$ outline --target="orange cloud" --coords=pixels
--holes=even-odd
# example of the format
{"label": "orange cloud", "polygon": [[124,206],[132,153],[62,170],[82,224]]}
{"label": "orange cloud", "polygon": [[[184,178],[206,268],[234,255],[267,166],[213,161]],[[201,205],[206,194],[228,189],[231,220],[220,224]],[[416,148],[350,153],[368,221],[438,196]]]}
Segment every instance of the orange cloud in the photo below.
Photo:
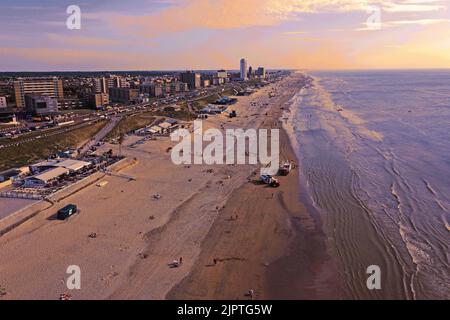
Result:
{"label": "orange cloud", "polygon": [[368,8],[377,4],[383,11],[397,13],[438,11],[446,8],[444,0],[426,0],[422,1],[410,0],[287,0],[249,0],[241,1],[219,0],[180,0],[174,2],[174,6],[149,14],[144,14],[139,16],[118,14],[111,14],[108,19],[111,24],[118,28],[131,29],[142,35],[154,36],[167,32],[177,32],[194,29],[231,29],[262,26],[274,26],[288,20],[298,19],[298,15],[302,13],[343,12],[351,12],[355,11],[366,12]]}
{"label": "orange cloud", "polygon": [[140,16],[116,14],[109,15],[108,22],[117,28],[131,29],[141,34],[152,36],[167,32],[177,32],[194,29],[235,29],[239,28],[277,25],[286,20],[297,19],[296,14],[308,12],[310,13],[322,11],[345,11],[366,10],[369,1],[341,0],[249,0],[241,1],[219,0],[182,0],[175,2],[175,6],[150,14],[145,14]]}
{"label": "orange cloud", "polygon": [[282,17],[280,15],[272,14],[262,3],[265,0],[230,1],[216,0],[218,1],[198,0],[184,1],[177,5],[151,15],[135,16],[131,16],[116,14],[110,16],[109,22],[119,28],[124,28],[133,29],[141,34],[157,35],[163,32],[177,32],[186,30],[199,28],[210,29],[230,29],[253,26],[271,26],[277,24]]}
{"label": "orange cloud", "polygon": [[[396,20],[386,21],[384,25],[389,27],[389,31],[353,31],[353,27],[329,30],[309,28],[302,22],[302,30],[286,31],[286,25],[273,32],[267,32],[270,28],[248,28],[239,32],[234,32],[232,37],[227,38],[227,45],[223,45],[224,34],[230,35],[226,32],[215,32],[213,37],[203,37],[195,42],[195,50],[190,52],[182,47],[191,40],[180,35],[173,35],[173,43],[167,46],[147,46],[142,36],[162,35],[167,32],[176,32],[197,29],[229,30],[254,26],[275,26],[287,20],[298,18],[296,14],[300,12],[340,11],[356,11],[364,7],[367,1],[349,0],[248,0],[239,2],[228,0],[181,0],[175,5],[149,15],[135,16],[104,14],[101,19],[108,17],[108,21],[128,36],[122,37],[111,31],[112,39],[94,35],[89,37],[72,34],[64,37],[52,34],[47,37],[53,43],[49,48],[0,48],[0,70],[4,61],[16,61],[32,62],[43,69],[49,66],[62,69],[107,69],[111,70],[126,69],[154,70],[159,69],[211,69],[218,68],[237,69],[239,59],[244,55],[252,66],[264,66],[272,68],[345,69],[371,68],[450,67],[448,18],[395,15]],[[417,0],[402,0],[395,3],[416,5]],[[439,6],[441,2],[433,0],[419,2]],[[386,6],[394,1],[377,1]]]}

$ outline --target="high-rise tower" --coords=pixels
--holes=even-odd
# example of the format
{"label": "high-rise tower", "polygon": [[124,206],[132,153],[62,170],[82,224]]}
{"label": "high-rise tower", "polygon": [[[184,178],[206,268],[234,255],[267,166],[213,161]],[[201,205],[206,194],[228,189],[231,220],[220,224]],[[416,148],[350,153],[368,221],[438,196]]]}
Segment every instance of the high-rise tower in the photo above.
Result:
{"label": "high-rise tower", "polygon": [[247,80],[247,62],[243,57],[240,61],[240,76],[241,80]]}

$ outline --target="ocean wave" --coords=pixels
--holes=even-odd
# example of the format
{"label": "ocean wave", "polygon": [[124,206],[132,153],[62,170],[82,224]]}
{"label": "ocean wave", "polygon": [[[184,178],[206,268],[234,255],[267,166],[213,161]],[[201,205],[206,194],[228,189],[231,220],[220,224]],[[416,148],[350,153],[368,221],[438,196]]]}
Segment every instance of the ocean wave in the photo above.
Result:
{"label": "ocean wave", "polygon": [[[379,248],[382,259],[389,267],[393,281],[400,281],[406,296],[413,298],[441,298],[450,296],[450,265],[448,252],[450,248],[448,233],[450,226],[447,208],[450,202],[447,197],[450,185],[447,189],[435,179],[446,175],[438,170],[446,167],[445,163],[433,166],[438,157],[427,159],[414,154],[421,151],[420,146],[429,147],[428,132],[422,118],[414,118],[413,122],[404,113],[378,103],[380,109],[368,109],[363,100],[364,96],[358,93],[358,100],[353,98],[353,89],[362,92],[369,86],[363,82],[328,80],[324,81],[316,76],[312,87],[304,90],[296,100],[291,101],[289,122],[292,127],[292,139],[297,142],[306,184],[315,207],[326,215],[330,225],[331,238],[340,243],[347,243],[353,252],[358,252],[359,242],[364,243],[369,240],[364,238],[357,238],[356,220],[351,217],[353,211],[365,215],[376,232],[370,239]],[[339,250],[339,258],[350,264],[354,258]],[[397,115],[405,118],[391,126],[382,126]],[[417,149],[410,153],[405,152],[409,146],[401,143],[402,139]],[[375,101],[390,102],[385,96],[374,96]],[[346,278],[355,273],[352,266],[347,266]],[[439,172],[437,176],[427,179],[427,172]],[[349,289],[355,296],[361,294],[355,291],[358,284],[353,284],[353,289]],[[402,132],[402,126],[413,133]],[[400,89],[395,89],[395,94],[400,94]],[[339,157],[346,162],[336,161]],[[424,149],[426,156],[430,150]],[[441,142],[440,147],[448,145]],[[421,138],[415,139],[414,133]],[[424,98],[420,103],[428,102]]]}

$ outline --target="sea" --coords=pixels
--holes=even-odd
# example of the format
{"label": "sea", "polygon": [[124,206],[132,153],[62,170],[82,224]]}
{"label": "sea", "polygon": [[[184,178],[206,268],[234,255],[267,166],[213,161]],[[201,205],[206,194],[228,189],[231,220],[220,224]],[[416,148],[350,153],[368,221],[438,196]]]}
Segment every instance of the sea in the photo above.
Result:
{"label": "sea", "polygon": [[450,70],[368,71],[310,72],[311,85],[300,90],[289,103],[290,107],[285,119],[286,128],[299,158],[300,178],[306,199],[322,220],[330,255],[336,260],[338,277],[344,299],[450,299]]}

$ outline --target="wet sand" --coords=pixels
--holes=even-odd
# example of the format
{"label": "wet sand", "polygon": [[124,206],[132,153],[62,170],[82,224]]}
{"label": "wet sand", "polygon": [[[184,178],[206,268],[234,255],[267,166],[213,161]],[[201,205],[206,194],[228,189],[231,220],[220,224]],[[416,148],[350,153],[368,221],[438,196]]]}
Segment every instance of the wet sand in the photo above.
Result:
{"label": "wet sand", "polygon": [[[249,179],[250,181],[234,192],[212,227],[201,247],[201,254],[191,273],[169,293],[168,298],[173,299],[250,299],[246,294],[250,289],[254,289],[256,299],[329,299],[338,298],[336,274],[326,247],[324,235],[319,217],[311,215],[300,199],[299,173],[297,168],[286,177],[280,177],[281,186],[277,188],[266,187],[255,183],[259,176],[259,171]],[[280,116],[291,96],[287,96],[271,108],[260,128],[280,128],[280,159],[297,160],[286,132],[281,127]]]}

